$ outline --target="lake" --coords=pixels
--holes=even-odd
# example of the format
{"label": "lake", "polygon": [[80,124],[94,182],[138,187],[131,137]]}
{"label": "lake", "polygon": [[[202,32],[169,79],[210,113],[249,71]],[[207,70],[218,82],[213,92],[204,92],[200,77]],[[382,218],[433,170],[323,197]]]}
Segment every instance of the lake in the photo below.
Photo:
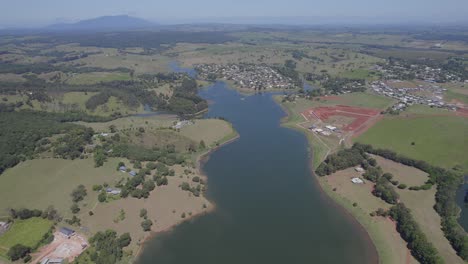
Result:
{"label": "lake", "polygon": [[280,121],[285,115],[281,107],[274,102],[271,94],[266,93],[253,95],[246,97],[231,89],[224,82],[219,82],[199,92],[201,96],[212,102],[205,117],[225,117],[241,135],[239,139],[214,151],[202,167],[208,178],[208,189],[206,196],[217,206],[214,211],[178,225],[171,231],[158,234],[147,243],[137,263],[202,263],[206,264],[247,263],[343,263],[378,263],[377,253],[367,234],[358,223],[325,195],[311,173],[307,139],[303,134],[280,126]]}

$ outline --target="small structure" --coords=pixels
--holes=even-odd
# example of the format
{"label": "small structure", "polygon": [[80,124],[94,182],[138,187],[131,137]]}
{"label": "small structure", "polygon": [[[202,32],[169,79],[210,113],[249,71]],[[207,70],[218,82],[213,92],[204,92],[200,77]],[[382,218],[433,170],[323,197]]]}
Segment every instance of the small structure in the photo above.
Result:
{"label": "small structure", "polygon": [[42,262],[41,260],[41,264],[59,264],[63,263],[63,259],[61,258],[54,258],[48,259],[50,258],[45,258]]}
{"label": "small structure", "polygon": [[120,166],[119,169],[121,172],[126,172],[127,168],[124,166]]}
{"label": "small structure", "polygon": [[107,188],[106,191],[108,194],[115,195],[120,195],[121,191],[120,189],[114,188]]}
{"label": "small structure", "polygon": [[356,177],[354,178],[352,178],[351,181],[355,184],[362,184],[365,182],[361,179]]}
{"label": "small structure", "polygon": [[332,131],[336,130],[338,128],[330,125],[328,125],[324,127],[326,127],[326,128]]}
{"label": "small structure", "polygon": [[134,171],[130,171],[129,174],[129,175],[133,177],[137,175],[138,174]]}
{"label": "small structure", "polygon": [[61,227],[63,228],[59,228],[61,229],[59,230],[61,234],[62,234],[68,238],[69,238],[75,234],[75,231],[71,229],[65,227]]}
{"label": "small structure", "polygon": [[354,168],[356,172],[364,172],[364,169],[361,167],[356,167]]}
{"label": "small structure", "polygon": [[179,121],[172,127],[175,129],[180,129],[184,127],[189,125],[193,125],[194,123],[192,121],[188,120],[181,120],[183,121]]}

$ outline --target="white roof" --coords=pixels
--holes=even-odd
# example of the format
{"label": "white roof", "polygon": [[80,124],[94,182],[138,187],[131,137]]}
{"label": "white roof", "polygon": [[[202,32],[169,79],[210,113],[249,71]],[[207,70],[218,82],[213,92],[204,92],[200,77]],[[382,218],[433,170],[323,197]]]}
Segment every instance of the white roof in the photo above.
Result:
{"label": "white roof", "polygon": [[363,183],[363,179],[362,181],[360,178],[354,177],[356,178],[352,178],[351,181],[354,183],[358,183],[359,184]]}

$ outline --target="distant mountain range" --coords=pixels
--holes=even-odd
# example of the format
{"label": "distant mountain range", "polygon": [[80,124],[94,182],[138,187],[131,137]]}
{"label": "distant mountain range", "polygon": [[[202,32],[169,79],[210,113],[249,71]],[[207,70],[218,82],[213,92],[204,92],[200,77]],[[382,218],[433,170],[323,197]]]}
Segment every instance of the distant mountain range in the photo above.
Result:
{"label": "distant mountain range", "polygon": [[140,18],[132,17],[125,15],[121,15],[117,16],[104,16],[91,19],[84,20],[74,23],[64,23],[54,24],[46,27],[45,30],[60,31],[104,31],[119,30],[140,29],[149,28],[157,26],[157,24],[148,21]]}

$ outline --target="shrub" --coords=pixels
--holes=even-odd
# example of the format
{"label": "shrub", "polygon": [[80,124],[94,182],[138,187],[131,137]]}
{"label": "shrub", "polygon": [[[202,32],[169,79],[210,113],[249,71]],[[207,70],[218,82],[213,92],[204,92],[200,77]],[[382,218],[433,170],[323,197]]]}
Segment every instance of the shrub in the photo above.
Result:
{"label": "shrub", "polygon": [[31,248],[20,244],[16,244],[8,250],[7,255],[12,261],[15,261],[25,257],[27,255],[31,252]]}
{"label": "shrub", "polygon": [[407,185],[402,183],[403,184],[399,184],[398,187],[400,189],[406,189],[407,187]]}

